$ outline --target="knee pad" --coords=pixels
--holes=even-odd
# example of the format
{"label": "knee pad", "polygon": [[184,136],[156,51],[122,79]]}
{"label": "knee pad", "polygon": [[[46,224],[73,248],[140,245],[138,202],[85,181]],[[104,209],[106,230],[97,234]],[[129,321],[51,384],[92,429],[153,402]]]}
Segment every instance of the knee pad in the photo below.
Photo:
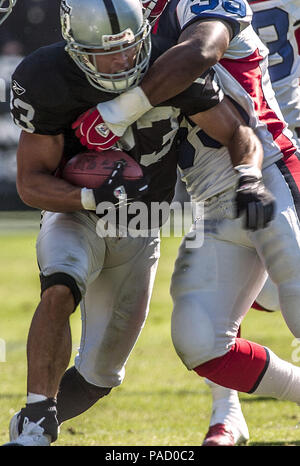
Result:
{"label": "knee pad", "polygon": [[58,285],[62,285],[67,286],[70,290],[74,298],[75,304],[74,311],[82,299],[82,295],[74,278],[69,275],[65,273],[56,273],[46,276],[41,273],[40,275],[41,291],[41,297],[45,290],[53,286]]}
{"label": "knee pad", "polygon": [[197,296],[188,295],[190,296],[182,296],[176,299],[172,315],[171,326],[171,332],[173,344],[178,355],[189,370],[206,361],[215,357],[213,353],[215,345],[215,333],[213,325],[207,313],[200,307]]}
{"label": "knee pad", "polygon": [[110,387],[99,387],[89,383],[82,377],[74,366],[66,371],[61,380],[59,390],[57,397],[57,409],[58,413],[57,416],[59,424],[80,414],[86,411],[100,399],[109,394],[112,388]]}

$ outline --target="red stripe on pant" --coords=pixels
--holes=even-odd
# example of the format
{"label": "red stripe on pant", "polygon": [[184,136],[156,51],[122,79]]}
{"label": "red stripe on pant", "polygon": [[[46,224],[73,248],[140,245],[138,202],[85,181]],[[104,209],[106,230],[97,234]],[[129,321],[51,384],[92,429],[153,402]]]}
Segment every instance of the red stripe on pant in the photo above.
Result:
{"label": "red stripe on pant", "polygon": [[289,157],[283,157],[282,161],[289,172],[290,173],[293,180],[298,189],[299,192],[300,188],[300,161],[296,153],[291,156]]}
{"label": "red stripe on pant", "polygon": [[291,192],[297,213],[299,220],[300,218],[300,161],[298,157],[299,156],[298,152],[289,157],[284,157],[275,163],[278,167],[285,179],[288,185]]}
{"label": "red stripe on pant", "polygon": [[200,376],[205,377],[219,385],[242,392],[251,393],[257,388],[268,366],[269,360],[269,354],[267,349],[257,344],[241,338],[236,338],[235,344],[231,348],[228,353],[220,357],[211,360],[193,369]]}

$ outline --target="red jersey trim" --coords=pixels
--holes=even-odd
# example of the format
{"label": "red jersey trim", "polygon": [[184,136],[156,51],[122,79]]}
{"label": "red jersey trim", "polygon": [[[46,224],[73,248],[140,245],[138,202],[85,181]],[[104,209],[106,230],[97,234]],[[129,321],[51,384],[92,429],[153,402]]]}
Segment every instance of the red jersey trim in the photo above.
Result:
{"label": "red jersey trim", "polygon": [[261,85],[262,79],[262,71],[260,67],[260,63],[262,58],[257,48],[255,52],[245,58],[235,60],[227,59],[222,59],[220,63],[239,83],[251,97],[254,103],[255,110],[260,121],[266,125],[268,130],[272,136],[274,141],[277,145],[285,158],[291,156],[296,150],[296,148],[288,137],[283,134],[283,131],[286,125],[282,120],[280,120],[274,110],[270,108],[265,97],[263,89]]}

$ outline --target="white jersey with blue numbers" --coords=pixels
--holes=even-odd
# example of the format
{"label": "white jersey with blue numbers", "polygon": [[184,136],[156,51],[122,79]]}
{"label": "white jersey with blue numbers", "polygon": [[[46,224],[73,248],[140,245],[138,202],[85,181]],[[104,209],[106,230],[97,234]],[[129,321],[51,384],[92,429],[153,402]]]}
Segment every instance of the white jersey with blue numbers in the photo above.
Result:
{"label": "white jersey with blue numbers", "polygon": [[[253,48],[251,42],[253,39],[253,32],[251,27],[252,11],[247,1],[241,0],[181,0],[177,3],[176,13],[180,29],[183,30],[190,24],[197,20],[212,19],[218,19],[226,21],[230,26],[233,33],[233,37],[224,55],[225,58],[234,59],[239,59],[243,56],[249,55]],[[263,57],[267,55],[267,50],[261,43],[261,53]],[[245,33],[242,31],[248,31]]]}
{"label": "white jersey with blue numbers", "polygon": [[[297,150],[296,142],[286,124],[273,91],[268,70],[268,49],[262,42],[251,25],[252,14],[248,3],[243,0],[171,0],[156,26],[156,31],[158,35],[170,37],[173,44],[177,42],[182,31],[192,23],[198,20],[213,19],[219,19],[231,25],[233,36],[223,57],[214,67],[217,79],[225,95],[229,96],[240,111],[248,125],[251,126],[263,144],[264,154],[264,168],[282,158],[286,160]],[[188,134],[179,149],[179,166],[188,190],[194,200],[204,200],[227,189],[235,183],[235,176],[227,150],[209,137],[202,131],[188,126]]]}
{"label": "white jersey with blue numbers", "polygon": [[195,20],[195,17],[208,18],[225,19],[230,22],[235,35],[237,34],[251,24],[252,15],[252,11],[248,3],[240,0],[179,0],[177,8],[177,15],[179,23],[182,29]]}
{"label": "white jersey with blue numbers", "polygon": [[292,131],[296,127],[300,127],[300,90],[299,86],[300,68],[299,46],[300,38],[300,0],[264,0],[252,1],[248,1],[253,11],[253,27],[263,42],[269,48],[269,72],[274,91],[284,117]]}

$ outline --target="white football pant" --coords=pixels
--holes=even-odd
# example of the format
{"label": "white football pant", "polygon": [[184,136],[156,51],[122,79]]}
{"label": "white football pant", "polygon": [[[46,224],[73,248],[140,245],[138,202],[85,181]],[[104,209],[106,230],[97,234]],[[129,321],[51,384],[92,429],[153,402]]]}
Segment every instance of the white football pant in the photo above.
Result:
{"label": "white football pant", "polygon": [[210,199],[205,203],[204,218],[204,242],[202,247],[196,248],[186,247],[186,242],[192,238],[196,228],[202,230],[199,220],[182,242],[176,262],[171,285],[171,292],[174,304],[172,319],[172,338],[176,351],[188,369],[192,369],[210,360],[226,354],[234,343],[241,321],[264,285],[267,276],[266,270],[278,289],[282,313],[289,328],[295,337],[300,337],[300,227],[291,191],[277,165],[273,164],[263,171],[265,186],[276,196],[276,216],[268,227],[254,232],[243,229],[243,218],[235,219],[235,190],[231,189]]}

